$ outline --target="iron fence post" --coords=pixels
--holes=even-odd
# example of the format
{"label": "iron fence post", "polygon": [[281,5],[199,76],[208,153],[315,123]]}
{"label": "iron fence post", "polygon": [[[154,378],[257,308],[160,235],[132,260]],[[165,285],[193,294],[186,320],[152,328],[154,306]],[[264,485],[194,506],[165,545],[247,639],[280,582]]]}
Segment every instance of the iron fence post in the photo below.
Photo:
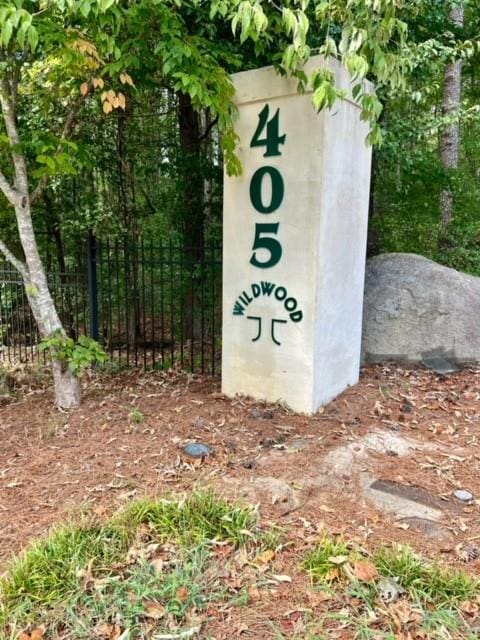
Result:
{"label": "iron fence post", "polygon": [[90,337],[98,342],[99,339],[99,310],[98,297],[97,274],[97,243],[95,235],[90,230],[87,242],[87,261],[88,283],[88,300],[90,320]]}

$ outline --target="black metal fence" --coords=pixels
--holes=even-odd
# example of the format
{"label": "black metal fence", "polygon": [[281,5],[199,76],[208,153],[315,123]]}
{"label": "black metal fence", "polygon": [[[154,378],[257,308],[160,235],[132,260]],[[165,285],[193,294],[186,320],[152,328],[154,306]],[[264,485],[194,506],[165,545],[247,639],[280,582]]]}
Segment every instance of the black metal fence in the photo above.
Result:
{"label": "black metal fence", "polygon": [[[215,374],[220,360],[221,328],[221,247],[213,245],[201,247],[183,247],[172,241],[130,243],[98,242],[91,236],[73,263],[65,272],[48,272],[49,287],[67,333],[74,338],[81,334],[89,335],[100,342],[113,360],[137,367],[163,369],[177,366],[190,371]],[[42,357],[36,349],[39,338],[19,274],[7,262],[0,262],[0,360],[27,361]]]}

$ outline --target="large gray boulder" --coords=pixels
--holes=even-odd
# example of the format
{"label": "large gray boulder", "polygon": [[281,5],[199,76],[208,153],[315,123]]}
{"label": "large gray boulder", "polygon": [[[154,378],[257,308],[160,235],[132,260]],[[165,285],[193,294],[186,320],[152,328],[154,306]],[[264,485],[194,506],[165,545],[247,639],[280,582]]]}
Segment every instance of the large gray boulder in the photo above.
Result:
{"label": "large gray boulder", "polygon": [[363,341],[362,348],[364,362],[391,360],[417,362],[430,355],[441,354],[457,362],[480,362],[480,279],[440,265],[419,255],[399,253],[391,253],[374,257],[367,262],[364,307]]}

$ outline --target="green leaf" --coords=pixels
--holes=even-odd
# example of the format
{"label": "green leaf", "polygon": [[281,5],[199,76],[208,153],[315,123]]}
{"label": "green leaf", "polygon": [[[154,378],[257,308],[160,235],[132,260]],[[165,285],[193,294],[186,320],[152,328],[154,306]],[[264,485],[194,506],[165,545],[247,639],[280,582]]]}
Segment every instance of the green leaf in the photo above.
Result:
{"label": "green leaf", "polygon": [[32,52],[36,50],[38,43],[39,39],[38,37],[38,33],[35,27],[31,26],[28,31],[28,41]]}
{"label": "green leaf", "polygon": [[17,32],[17,36],[16,36],[18,44],[20,45],[21,49],[25,49],[25,43],[26,35],[28,28],[28,24],[24,22],[18,30]]}
{"label": "green leaf", "polygon": [[0,42],[5,46],[7,46],[11,38],[13,31],[13,26],[12,21],[8,18],[3,24],[0,36]]}
{"label": "green leaf", "polygon": [[103,12],[105,12],[114,4],[115,0],[100,0],[99,4],[100,6],[100,10]]}
{"label": "green leaf", "polygon": [[252,10],[250,5],[247,1],[242,3],[243,9],[241,13],[241,29],[240,42],[242,43],[246,40],[248,36],[251,23],[252,15]]}

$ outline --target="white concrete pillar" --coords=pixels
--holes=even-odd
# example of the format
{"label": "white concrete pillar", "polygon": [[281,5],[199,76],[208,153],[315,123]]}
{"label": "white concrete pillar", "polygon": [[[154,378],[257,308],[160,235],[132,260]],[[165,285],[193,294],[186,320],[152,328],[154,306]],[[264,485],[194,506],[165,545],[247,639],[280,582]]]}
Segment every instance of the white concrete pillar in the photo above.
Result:
{"label": "white concrete pillar", "polygon": [[[224,211],[222,390],[228,395],[244,394],[273,402],[282,401],[296,411],[312,413],[358,380],[360,359],[362,310],[369,195],[371,152],[365,141],[369,127],[360,120],[360,110],[351,97],[336,103],[332,111],[316,112],[311,101],[311,93],[297,94],[297,81],[280,77],[269,67],[233,75],[240,115],[236,128],[240,141],[238,152],[243,166],[243,176],[233,178],[225,176]],[[348,72],[337,61],[329,61],[328,66],[335,72],[337,86],[351,90]],[[308,62],[307,71],[327,64],[319,56]]]}

